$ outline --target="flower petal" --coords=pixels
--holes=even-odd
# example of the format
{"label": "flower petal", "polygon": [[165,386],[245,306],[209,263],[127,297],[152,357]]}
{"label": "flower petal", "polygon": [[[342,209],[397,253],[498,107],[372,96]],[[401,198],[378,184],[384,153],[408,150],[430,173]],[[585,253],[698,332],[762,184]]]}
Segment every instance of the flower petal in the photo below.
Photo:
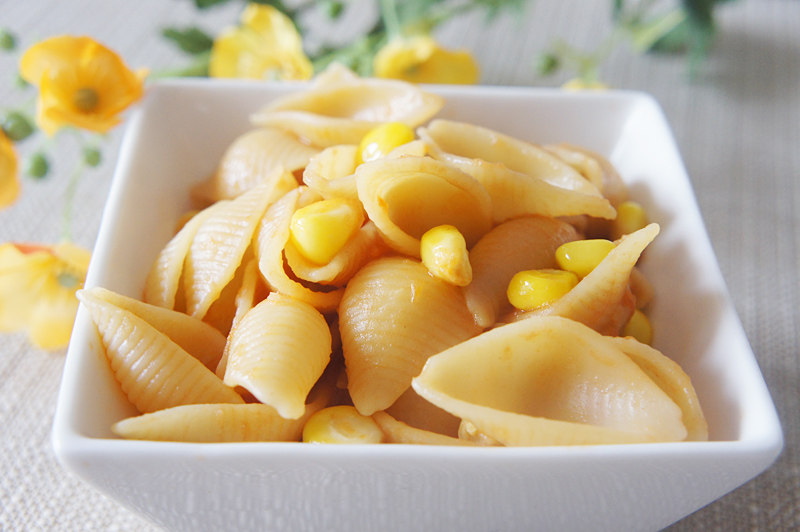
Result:
{"label": "flower petal", "polygon": [[17,157],[11,142],[1,130],[0,132],[0,209],[13,203],[19,195],[20,185],[18,175],[18,164]]}

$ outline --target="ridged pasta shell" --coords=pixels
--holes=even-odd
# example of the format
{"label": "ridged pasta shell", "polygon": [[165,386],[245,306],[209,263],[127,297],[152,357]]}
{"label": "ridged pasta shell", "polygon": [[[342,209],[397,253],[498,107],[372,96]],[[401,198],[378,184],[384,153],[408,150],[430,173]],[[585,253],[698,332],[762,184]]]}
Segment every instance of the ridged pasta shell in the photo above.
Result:
{"label": "ridged pasta shell", "polygon": [[491,228],[491,201],[487,192],[475,179],[452,166],[428,157],[410,157],[384,158],[361,164],[356,171],[358,195],[371,220],[375,223],[388,245],[400,253],[419,258],[420,254],[420,238],[429,228],[444,224],[454,225],[464,236],[469,248]]}
{"label": "ridged pasta shell", "polygon": [[253,235],[267,207],[277,199],[269,185],[259,185],[214,211],[199,227],[189,248],[184,265],[184,287],[187,313],[202,318],[210,307],[233,277],[253,239]]}
{"label": "ridged pasta shell", "polygon": [[334,286],[343,286],[364,265],[382,255],[387,249],[374,223],[369,221],[358,230],[358,231],[328,263],[322,266],[314,264],[303,257],[289,241],[284,250],[287,263],[295,276],[299,278],[310,282]]}
{"label": "ridged pasta shell", "polygon": [[94,287],[85,291],[91,297],[132,313],[142,319],[167,336],[178,345],[201,362],[206,367],[214,371],[222,355],[226,342],[225,336],[212,326],[196,318],[183,313],[142,302],[136,299],[125,296],[100,287]]}
{"label": "ridged pasta shell", "polygon": [[419,394],[440,407],[474,424],[478,430],[506,445],[576,445],[668,441],[682,441],[687,435],[679,406],[610,340],[578,322],[559,317],[538,317],[493,329],[430,358],[412,385]]}
{"label": "ridged pasta shell", "polygon": [[193,196],[211,202],[223,199],[233,199],[257,185],[266,184],[279,191],[279,196],[298,185],[293,172],[303,170],[311,157],[320,150],[301,142],[291,134],[279,129],[271,128],[259,128],[248,132],[236,138],[226,150],[213,176],[193,192]]}
{"label": "ridged pasta shell", "polygon": [[561,244],[580,238],[571,225],[555,219],[541,216],[526,216],[505,222],[495,227],[480,240],[471,250],[469,256],[473,272],[473,280],[464,290],[467,305],[479,326],[486,328],[492,326],[501,314],[511,309],[506,292],[511,278],[519,271],[533,269],[556,268],[555,251]]}
{"label": "ridged pasta shell", "polygon": [[623,237],[612,251],[585,277],[569,292],[548,306],[519,314],[519,320],[534,315],[550,315],[566,317],[584,324],[603,334],[610,335],[618,335],[621,327],[625,324],[635,308],[635,302],[630,294],[629,283],[631,273],[641,254],[659,232],[659,225],[654,223]]}
{"label": "ridged pasta shell", "polygon": [[326,199],[338,197],[357,199],[358,195],[356,186],[355,173],[358,145],[337,145],[325,149],[310,160],[303,173],[303,183]]}
{"label": "ridged pasta shell", "polygon": [[123,420],[114,424],[111,430],[116,434],[127,439],[159,441],[201,442],[289,441],[298,441],[306,416],[297,420],[284,419],[269,405],[257,403],[235,405],[207,404],[178,406]]}
{"label": "ridged pasta shell", "polygon": [[343,292],[341,288],[327,291],[310,287],[289,276],[285,268],[284,251],[289,241],[291,218],[295,210],[320,199],[319,195],[306,187],[301,187],[288,193],[269,208],[263,218],[256,237],[256,248],[260,271],[272,289],[308,303],[323,312],[334,310],[340,301]]}
{"label": "ridged pasta shell", "polygon": [[395,80],[341,76],[324,83],[313,85],[309,90],[278,99],[253,115],[252,120],[255,124],[284,129],[306,139],[315,146],[326,147],[342,144],[358,144],[364,135],[380,123],[389,122],[401,122],[411,127],[415,127],[427,121],[443,107],[445,101],[440,96],[425,92],[413,84]]}
{"label": "ridged pasta shell", "polygon": [[413,427],[394,418],[386,412],[377,412],[372,415],[372,419],[376,422],[384,434],[386,443],[406,444],[439,445],[470,446],[470,442],[441,434]]}
{"label": "ridged pasta shell", "polygon": [[682,410],[682,421],[687,430],[687,441],[708,441],[708,426],[690,378],[677,363],[657,350],[630,337],[623,338],[615,337],[608,339],[632,359]]}
{"label": "ridged pasta shell", "polygon": [[242,386],[260,401],[275,408],[282,417],[289,419],[298,419],[304,414],[306,398],[330,361],[331,347],[331,334],[327,323],[322,315],[310,305],[283,294],[271,293],[266,299],[251,309],[237,324],[230,334],[227,347],[228,355],[224,381],[228,386]]}
{"label": "ridged pasta shell", "polygon": [[498,163],[515,172],[537,178],[558,187],[589,195],[600,196],[598,188],[562,160],[536,145],[508,136],[493,130],[472,124],[441,119],[431,121],[427,128],[420,128],[419,133],[421,138],[433,144],[441,150],[452,155],[473,159],[478,159],[490,163]]}
{"label": "ridged pasta shell", "polygon": [[419,261],[399,257],[377,259],[363,268],[348,283],[339,308],[339,327],[348,380],[348,388],[354,405],[364,415],[370,415],[393,404],[409,386],[412,378],[418,374],[428,357],[480,332],[467,309],[460,289],[434,278]]}
{"label": "ridged pasta shell", "polygon": [[227,201],[223,201],[208,207],[190,218],[160,252],[150,269],[145,284],[143,296],[144,301],[151,304],[171,309],[177,308],[176,303],[176,297],[178,293],[186,255],[200,226],[217,211],[226,209]]}
{"label": "ridged pasta shell", "polygon": [[240,396],[200,362],[165,335],[141,318],[130,312],[101,299],[87,291],[78,291],[78,297],[89,312],[99,332],[112,372],[131,403],[143,414],[179,405],[207,403],[244,403]]}
{"label": "ridged pasta shell", "polygon": [[243,404],[206,404],[178,406],[143,415],[122,420],[112,425],[112,431],[123,438],[156,441],[205,442],[299,441],[306,421],[315,412],[327,405],[331,395],[330,390],[312,391],[304,414],[300,419],[291,420],[281,417],[274,408],[261,403]]}

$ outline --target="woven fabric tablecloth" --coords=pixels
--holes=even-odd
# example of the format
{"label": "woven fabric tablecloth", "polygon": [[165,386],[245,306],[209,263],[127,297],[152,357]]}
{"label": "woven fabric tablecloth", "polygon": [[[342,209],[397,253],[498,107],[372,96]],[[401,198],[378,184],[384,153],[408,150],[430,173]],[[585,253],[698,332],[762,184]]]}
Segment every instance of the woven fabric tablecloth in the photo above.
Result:
{"label": "woven fabric tablecloth", "polygon": [[[800,270],[800,2],[787,0],[737,1],[720,8],[718,41],[695,82],[686,80],[686,63],[675,57],[640,56],[622,47],[615,51],[601,70],[601,77],[614,87],[647,91],[660,102],[674,131],[731,295],[777,406],[785,432],[786,446],[777,463],[761,476],[673,526],[675,530],[800,530],[799,385]],[[32,348],[22,334],[4,334],[0,336],[0,530],[149,530],[155,527],[60,469],[51,449],[50,432],[65,352],[48,353]],[[237,2],[201,14],[189,0],[104,0],[0,0],[0,25],[17,33],[23,48],[44,37],[62,33],[90,35],[118,51],[134,67],[147,66],[155,71],[184,64],[186,59],[158,36],[162,27],[196,24],[213,33],[234,21],[241,4]],[[446,45],[472,48],[482,65],[482,84],[527,86],[560,84],[565,79],[537,80],[534,67],[536,55],[556,37],[587,50],[597,45],[610,29],[610,1],[540,0],[533,2],[522,21],[503,16],[487,27],[482,17],[471,16],[446,25],[438,35]],[[0,212],[0,241],[51,242],[59,240],[60,210],[75,147],[59,145],[53,159],[59,161],[50,179],[40,183],[26,180],[21,201]],[[74,226],[75,241],[88,248],[94,243],[123,127],[116,129],[105,144],[103,164],[87,176],[78,190]],[[5,107],[20,103],[8,80],[16,73],[15,56],[3,53],[0,57],[0,103]]]}

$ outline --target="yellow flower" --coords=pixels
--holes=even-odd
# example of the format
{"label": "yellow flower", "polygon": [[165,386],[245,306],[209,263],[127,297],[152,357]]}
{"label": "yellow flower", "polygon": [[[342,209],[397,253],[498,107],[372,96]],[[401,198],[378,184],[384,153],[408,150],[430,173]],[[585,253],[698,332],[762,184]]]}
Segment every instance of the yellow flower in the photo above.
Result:
{"label": "yellow flower", "polygon": [[18,164],[16,155],[11,142],[4,133],[0,129],[0,208],[6,207],[15,201],[19,193],[20,186],[18,176]]}
{"label": "yellow flower", "polygon": [[90,256],[89,252],[67,241],[53,246],[6,243],[0,245],[0,332],[27,330],[32,343],[45,349],[60,349],[68,343],[78,304],[74,293],[83,286]]}
{"label": "yellow flower", "polygon": [[37,121],[41,128],[50,136],[66,124],[97,132],[106,132],[119,123],[119,114],[143,96],[143,84],[147,70],[131,71],[116,53],[88,37],[57,36],[35,44],[25,52],[20,63],[20,74],[26,81],[39,87],[40,95],[38,102]]}
{"label": "yellow flower", "polygon": [[209,73],[212,77],[258,79],[293,80],[303,80],[311,78],[314,69],[303,51],[301,38],[292,21],[272,6],[250,3],[243,12],[240,19],[240,26],[226,30],[215,39],[211,53],[209,68]]}
{"label": "yellow flower", "polygon": [[398,79],[418,83],[472,84],[477,82],[479,77],[479,68],[473,56],[468,51],[452,51],[441,48],[435,40],[427,36],[418,36],[413,38],[392,40],[377,53],[373,65],[376,77]]}

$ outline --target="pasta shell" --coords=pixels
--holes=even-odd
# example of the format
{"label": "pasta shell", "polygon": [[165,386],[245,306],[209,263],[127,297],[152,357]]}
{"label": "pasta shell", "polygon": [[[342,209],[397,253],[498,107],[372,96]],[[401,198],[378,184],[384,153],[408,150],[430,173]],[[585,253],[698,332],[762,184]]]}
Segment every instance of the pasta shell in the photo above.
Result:
{"label": "pasta shell", "polygon": [[213,371],[216,367],[220,359],[226,344],[226,338],[217,329],[198,319],[180,312],[145,303],[100,287],[85,290],[89,297],[102,301],[117,308],[130,312],[151,325],[157,330],[163,333],[179,346],[197,359],[205,366]]}
{"label": "pasta shell", "polygon": [[259,222],[267,207],[277,199],[268,185],[259,185],[214,211],[199,227],[190,246],[185,260],[184,287],[187,313],[202,318],[225,287],[233,278],[250,244]]}
{"label": "pasta shell", "polygon": [[555,155],[574,168],[593,184],[610,201],[612,205],[616,206],[628,199],[627,187],[613,165],[604,157],[597,153],[578,146],[566,143],[544,146],[545,149]]}
{"label": "pasta shell", "polygon": [[339,327],[348,380],[348,388],[354,405],[364,415],[370,415],[393,404],[409,386],[412,378],[418,374],[428,357],[477,334],[480,330],[475,324],[465,305],[460,289],[434,278],[420,262],[406,258],[391,257],[379,259],[365,266],[348,283],[339,308]]}
{"label": "pasta shell", "polygon": [[309,90],[282,98],[273,102],[251,117],[255,124],[284,129],[295,134],[316,146],[327,147],[342,144],[357,144],[368,131],[383,122],[401,122],[411,127],[415,127],[427,121],[443,107],[444,101],[442,97],[423,91],[415,85],[401,81],[382,79],[366,79],[339,75],[330,77],[326,82],[313,85]]}
{"label": "pasta shell", "polygon": [[385,411],[397,420],[416,428],[427,431],[454,437],[458,436],[458,431],[461,420],[429,402],[417,394],[413,388],[410,387]]}
{"label": "pasta shell", "polygon": [[478,159],[490,163],[498,163],[515,172],[534,177],[560,188],[595,196],[601,195],[597,187],[566,163],[538,146],[503,134],[490,129],[467,123],[438,119],[432,121],[427,128],[420,128],[419,133],[420,137],[436,146],[441,151],[465,158]]}
{"label": "pasta shell", "polygon": [[326,199],[338,197],[357,199],[358,195],[356,186],[355,173],[358,145],[339,145],[327,148],[312,158],[303,173],[303,183]]}
{"label": "pasta shell", "polygon": [[117,307],[87,291],[78,291],[78,297],[89,312],[99,332],[112,372],[129,400],[140,412],[145,413],[180,405],[206,403],[243,403],[241,397],[228,387],[212,372],[164,334],[130,311]]}
{"label": "pasta shell", "polygon": [[[234,300],[235,310],[232,317],[230,326],[231,330],[253,306],[266,298],[269,292],[262,280],[255,259],[249,259],[242,270],[242,280],[237,292]],[[220,378],[224,378],[228,355],[227,345],[225,345],[222,355],[216,367],[215,372]]]}
{"label": "pasta shell", "polygon": [[708,426],[690,378],[677,363],[657,350],[630,337],[625,338],[615,337],[608,340],[620,349],[650,377],[682,410],[682,421],[687,430],[687,441],[708,441]]}
{"label": "pasta shell", "polygon": [[369,220],[326,265],[320,266],[313,264],[302,256],[289,241],[284,250],[287,264],[296,277],[310,282],[334,286],[342,286],[364,265],[382,255],[387,249],[374,223]]}
{"label": "pasta shell", "polygon": [[454,225],[463,234],[469,248],[491,228],[491,201],[487,192],[475,179],[451,166],[427,157],[383,158],[360,165],[356,171],[358,194],[370,218],[376,225],[389,246],[401,253],[420,258],[420,238],[430,228],[444,224]]}
{"label": "pasta shell", "polygon": [[203,404],[178,406],[143,415],[122,420],[112,425],[112,431],[123,438],[130,439],[158,441],[202,442],[299,441],[304,424],[311,415],[326,405],[330,394],[318,393],[316,398],[307,405],[305,414],[299,419],[291,420],[281,417],[274,408],[261,403],[243,404]]}
{"label": "pasta shell", "polygon": [[413,427],[394,418],[386,412],[377,412],[372,415],[372,419],[378,424],[384,434],[386,443],[437,445],[469,446],[471,442]]}
{"label": "pasta shell", "polygon": [[511,278],[519,271],[533,269],[556,268],[555,251],[561,244],[569,241],[576,240],[579,236],[572,226],[556,219],[539,216],[526,216],[505,222],[497,226],[484,236],[470,251],[469,257],[473,272],[473,280],[464,290],[467,305],[477,323],[484,328],[492,326],[501,314],[511,309],[506,292]]}
{"label": "pasta shell", "polygon": [[565,317],[582,323],[605,335],[618,335],[621,327],[625,324],[635,308],[635,302],[630,292],[629,281],[633,269],[641,254],[659,232],[659,224],[650,224],[644,228],[623,237],[612,251],[585,277],[569,292],[548,306],[520,314],[520,318],[535,315],[552,315]]}
{"label": "pasta shell", "polygon": [[285,267],[284,250],[289,242],[291,217],[295,210],[319,199],[319,195],[304,186],[290,192],[269,208],[263,218],[256,237],[256,246],[259,269],[269,285],[274,290],[308,303],[323,312],[334,310],[342,297],[342,289],[329,289],[306,286],[295,278],[289,276]]}
{"label": "pasta shell", "polygon": [[251,309],[237,324],[229,336],[228,357],[224,380],[228,386],[242,386],[260,401],[275,408],[283,418],[296,419],[303,417],[307,395],[322,374],[330,359],[331,349],[331,333],[323,316],[310,305],[279,293],[271,293],[266,299]]}
{"label": "pasta shell", "polygon": [[226,208],[227,202],[219,202],[198,213],[186,222],[178,232],[159,253],[147,276],[143,298],[145,302],[170,309],[176,308],[176,298],[178,294],[185,258],[196,234],[201,225],[218,211]]}
{"label": "pasta shell", "polygon": [[419,394],[440,407],[474,424],[477,430],[505,445],[580,445],[610,443],[681,441],[687,436],[680,408],[628,356],[605,337],[577,322],[559,317],[538,317],[493,329],[430,358],[419,376],[411,384]]}
{"label": "pasta shell", "polygon": [[294,136],[282,130],[273,128],[259,128],[248,132],[235,139],[224,154],[215,173],[210,180],[202,185],[206,201],[212,202],[224,199],[233,199],[257,185],[265,184],[276,190],[279,196],[298,185],[293,173],[302,170],[319,150],[301,142]]}

